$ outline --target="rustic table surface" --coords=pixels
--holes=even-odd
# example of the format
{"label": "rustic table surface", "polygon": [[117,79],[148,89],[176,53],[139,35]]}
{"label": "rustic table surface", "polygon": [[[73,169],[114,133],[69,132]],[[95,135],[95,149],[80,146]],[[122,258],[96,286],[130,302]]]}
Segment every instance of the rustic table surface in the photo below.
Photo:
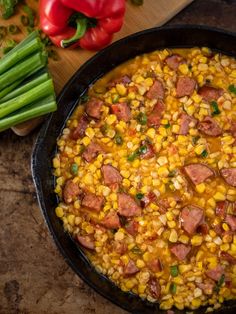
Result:
{"label": "rustic table surface", "polygon": [[[64,314],[82,313],[109,314],[126,313],[97,294],[79,279],[68,266],[58,251],[49,233],[38,206],[31,176],[30,163],[31,151],[39,130],[34,131],[31,135],[21,138],[9,130],[0,134],[0,267],[0,314],[31,314],[35,313]],[[185,23],[189,24],[193,23],[220,27],[227,30],[236,31],[236,0],[196,0],[168,23],[173,25]]]}

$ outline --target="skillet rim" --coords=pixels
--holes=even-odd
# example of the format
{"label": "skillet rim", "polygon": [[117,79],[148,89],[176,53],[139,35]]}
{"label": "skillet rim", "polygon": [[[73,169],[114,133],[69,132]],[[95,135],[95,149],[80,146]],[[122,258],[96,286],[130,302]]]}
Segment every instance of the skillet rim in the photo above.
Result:
{"label": "skillet rim", "polygon": [[[31,160],[31,168],[33,181],[35,186],[38,203],[50,233],[60,252],[67,263],[80,278],[94,290],[108,300],[120,307],[130,312],[133,312],[129,306],[122,304],[112,297],[103,291],[93,282],[88,279],[68,256],[64,249],[58,236],[51,223],[45,204],[46,200],[43,194],[39,167],[41,150],[45,142],[47,143],[46,135],[51,122],[58,113],[58,109],[57,111],[49,115],[40,130],[34,145]],[[125,41],[134,39],[140,36],[156,32],[176,30],[180,30],[189,31],[193,30],[198,31],[207,31],[211,32],[216,36],[219,34],[228,36],[236,40],[236,33],[231,31],[225,30],[219,28],[202,25],[186,24],[179,24],[177,25],[171,25],[160,27],[155,27],[131,34],[113,43],[96,54],[82,65],[71,77],[64,86],[57,99],[57,103],[60,103],[68,90],[73,83],[80,74],[82,72],[92,63],[100,57],[107,51],[111,50],[125,42]],[[213,313],[231,313],[231,310],[236,310],[236,302],[230,301],[224,303],[223,307]],[[153,313],[154,308],[152,303],[145,301],[141,301],[143,305],[147,303],[147,313]],[[64,125],[65,122],[71,114],[77,105],[77,101],[75,101],[67,116],[63,121]],[[155,313],[166,313],[166,311],[155,309]],[[92,80],[91,83],[92,85],[100,76]],[[175,310],[175,313],[184,313],[183,311]],[[59,135],[64,126],[63,125],[57,134]],[[142,311],[140,312],[135,309],[135,313],[145,313]],[[222,50],[220,50],[227,55],[231,54]],[[118,67],[118,64],[112,67],[113,68]],[[199,309],[192,312],[197,313]],[[114,286],[114,285],[110,280],[110,284]],[[165,47],[161,48],[155,48],[158,49],[164,49]],[[100,278],[104,275],[99,274]],[[55,144],[54,151],[55,152],[56,145]],[[204,307],[199,308],[204,310]],[[141,300],[138,296],[137,299]],[[184,47],[183,45],[178,47]],[[123,60],[119,64],[124,62]],[[189,311],[193,310],[188,309]]]}

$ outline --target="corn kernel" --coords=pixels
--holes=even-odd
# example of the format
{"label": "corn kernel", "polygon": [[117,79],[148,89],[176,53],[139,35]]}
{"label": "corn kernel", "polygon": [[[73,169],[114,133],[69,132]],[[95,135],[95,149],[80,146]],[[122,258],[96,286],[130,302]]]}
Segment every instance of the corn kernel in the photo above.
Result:
{"label": "corn kernel", "polygon": [[187,244],[189,241],[189,237],[186,235],[181,235],[178,240],[182,243]]}
{"label": "corn kernel", "polygon": [[145,84],[149,87],[151,87],[153,84],[153,79],[149,77],[145,79]]}
{"label": "corn kernel", "polygon": [[146,135],[152,139],[154,139],[156,133],[154,128],[149,128],[146,133]]}
{"label": "corn kernel", "polygon": [[180,274],[182,274],[186,272],[191,270],[192,268],[192,267],[189,263],[188,265],[182,264],[183,265],[179,265],[178,269],[179,269]]}
{"label": "corn kernel", "polygon": [[88,146],[89,145],[91,141],[89,137],[88,138],[87,136],[83,138],[82,141],[82,142],[84,146]]}
{"label": "corn kernel", "polygon": [[121,170],[121,172],[120,172],[123,177],[127,179],[128,178],[130,177],[130,172],[126,170]]}
{"label": "corn kernel", "polygon": [[139,168],[140,164],[140,160],[138,159],[134,160],[134,162],[132,163],[132,167],[135,168]]}
{"label": "corn kernel", "polygon": [[189,69],[186,63],[183,63],[179,65],[178,69],[181,73],[185,75],[188,74],[189,70]]}
{"label": "corn kernel", "polygon": [[75,219],[75,215],[71,214],[67,216],[67,220],[70,225],[73,226],[74,226]]}
{"label": "corn kernel", "polygon": [[128,280],[125,284],[125,285],[127,288],[128,289],[132,289],[134,287],[135,283],[131,278],[130,280]]}
{"label": "corn kernel", "polygon": [[131,183],[130,184],[130,180],[129,180],[125,178],[124,178],[122,182],[124,187],[128,187],[126,188],[130,187]]}
{"label": "corn kernel", "polygon": [[226,199],[226,196],[220,192],[216,192],[213,197],[215,197],[213,198],[217,201],[222,201]]}
{"label": "corn kernel", "polygon": [[136,96],[134,92],[130,92],[131,93],[128,93],[127,97],[129,98],[127,99],[134,100]]}
{"label": "corn kernel", "polygon": [[196,107],[193,105],[189,105],[191,106],[186,107],[186,112],[189,113],[187,114],[191,116],[195,113]]}
{"label": "corn kernel", "polygon": [[236,70],[233,70],[230,74],[230,76],[233,76],[231,77],[236,78]]}
{"label": "corn kernel", "polygon": [[116,123],[117,118],[116,115],[112,114],[108,115],[108,117],[106,118],[106,122],[108,125],[112,125],[115,121]]}
{"label": "corn kernel", "polygon": [[223,251],[228,251],[230,247],[228,243],[223,243],[225,244],[220,245],[220,249]]}
{"label": "corn kernel", "polygon": [[157,172],[160,177],[168,177],[169,172],[167,168],[168,167],[162,166],[158,168]]}
{"label": "corn kernel", "polygon": [[116,88],[119,95],[121,96],[125,96],[127,91],[127,88],[122,84],[116,84]]}
{"label": "corn kernel", "polygon": [[191,244],[194,246],[198,246],[202,244],[203,238],[201,235],[194,235],[191,240]]}
{"label": "corn kernel", "polygon": [[93,176],[91,174],[87,173],[84,177],[83,180],[86,185],[92,185],[93,183]]}
{"label": "corn kernel", "polygon": [[210,198],[209,200],[208,198],[207,204],[208,204],[213,208],[215,208],[216,204],[215,200],[213,199],[215,198]]}
{"label": "corn kernel", "polygon": [[179,125],[174,124],[172,127],[172,131],[173,133],[178,134],[180,130],[180,129]]}
{"label": "corn kernel", "polygon": [[229,231],[229,227],[227,223],[223,223],[222,226],[222,227],[225,231]]}
{"label": "corn kernel", "polygon": [[136,261],[136,265],[138,268],[142,268],[145,267],[145,262],[144,264],[143,260],[139,259]]}
{"label": "corn kernel", "polygon": [[55,212],[57,217],[61,218],[62,216],[63,218],[64,213],[62,208],[60,207],[56,207]]}
{"label": "corn kernel", "polygon": [[193,299],[191,303],[194,308],[198,308],[201,304],[201,299],[200,298],[197,298]]}
{"label": "corn kernel", "polygon": [[144,293],[146,289],[146,285],[140,284],[138,286],[138,292],[139,294],[143,294]]}
{"label": "corn kernel", "polygon": [[196,187],[195,187],[197,192],[200,193],[204,193],[206,188],[205,184],[203,183],[199,183],[201,184],[196,185]]}
{"label": "corn kernel", "polygon": [[94,137],[95,133],[93,129],[91,128],[87,128],[85,132],[86,135],[91,139]]}
{"label": "corn kernel", "polygon": [[196,150],[194,150],[197,155],[201,155],[202,152],[206,149],[205,145],[199,145],[194,149]]}
{"label": "corn kernel", "polygon": [[195,103],[200,103],[202,99],[202,97],[200,95],[196,94],[195,94],[191,97],[192,99]]}
{"label": "corn kernel", "polygon": [[53,157],[53,167],[55,168],[59,168],[60,166],[60,162],[59,158],[55,157],[54,159]]}
{"label": "corn kernel", "polygon": [[170,233],[169,240],[170,242],[175,243],[177,242],[178,238],[178,237],[177,233],[175,229],[172,229]]}
{"label": "corn kernel", "polygon": [[138,84],[144,81],[144,77],[143,77],[139,75],[139,76],[136,77],[135,82]]}

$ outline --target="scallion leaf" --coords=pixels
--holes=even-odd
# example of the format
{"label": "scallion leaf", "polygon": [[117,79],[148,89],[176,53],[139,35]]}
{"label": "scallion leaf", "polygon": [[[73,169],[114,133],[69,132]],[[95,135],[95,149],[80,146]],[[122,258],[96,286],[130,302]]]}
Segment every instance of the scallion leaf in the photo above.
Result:
{"label": "scallion leaf", "polygon": [[201,157],[206,158],[208,155],[208,153],[206,149],[202,151],[201,156]]}
{"label": "scallion leaf", "polygon": [[170,126],[171,126],[169,122],[163,126],[165,127],[163,128],[167,128],[166,129],[170,128]]}
{"label": "scallion leaf", "polygon": [[115,143],[118,145],[122,145],[123,144],[123,140],[122,136],[118,133],[117,132],[114,138]]}
{"label": "scallion leaf", "polygon": [[221,287],[225,281],[225,276],[223,273],[216,284],[215,288],[214,286],[214,291],[216,292],[220,292],[219,291]]}
{"label": "scallion leaf", "polygon": [[172,277],[177,277],[179,273],[178,269],[178,265],[172,265],[174,266],[170,266],[170,272]]}
{"label": "scallion leaf", "polygon": [[216,115],[220,114],[221,112],[219,109],[218,105],[216,101],[212,101],[211,104],[213,110],[212,113],[213,116]]}
{"label": "scallion leaf", "polygon": [[134,161],[138,156],[137,152],[134,152],[130,154],[127,158],[128,161]]}
{"label": "scallion leaf", "polygon": [[137,193],[136,196],[136,198],[140,200],[141,199],[144,197],[144,194],[141,193]]}
{"label": "scallion leaf", "polygon": [[175,294],[177,290],[177,286],[173,281],[170,286],[170,292],[173,294]]}
{"label": "scallion leaf", "polygon": [[71,166],[71,170],[72,174],[77,175],[78,173],[78,165],[75,163],[74,162]]}
{"label": "scallion leaf", "polygon": [[147,117],[145,113],[140,112],[137,117],[137,121],[142,125],[146,125],[147,123]]}
{"label": "scallion leaf", "polygon": [[229,85],[228,90],[232,93],[236,94],[236,86],[234,84],[230,84],[232,85]]}

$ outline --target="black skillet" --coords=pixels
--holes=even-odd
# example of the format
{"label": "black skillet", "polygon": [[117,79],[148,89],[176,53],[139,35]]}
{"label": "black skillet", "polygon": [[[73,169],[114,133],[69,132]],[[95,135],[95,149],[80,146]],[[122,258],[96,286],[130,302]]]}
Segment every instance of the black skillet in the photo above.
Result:
{"label": "black skillet", "polygon": [[[89,263],[82,251],[79,247],[63,229],[61,222],[56,216],[54,210],[58,201],[54,192],[54,178],[52,174],[52,159],[56,150],[56,141],[64,126],[66,121],[73,111],[80,97],[92,83],[119,64],[140,54],[152,51],[157,49],[182,47],[205,46],[209,47],[214,50],[219,51],[227,55],[236,56],[236,33],[232,33],[212,28],[197,26],[170,26],[172,27],[155,28],[143,31],[132,35],[118,41],[101,51],[83,65],[73,76],[65,86],[58,98],[58,110],[49,116],[40,131],[34,149],[32,157],[32,168],[33,178],[37,193],[38,201],[50,231],[60,251],[70,266],[83,280],[100,294],[122,308],[134,313],[165,313],[167,312],[158,310],[158,305],[147,302],[132,294],[123,292],[105,277],[97,273]],[[231,301],[224,303],[221,309],[215,311],[215,313],[223,313],[225,314],[236,313],[236,302]],[[205,313],[206,308],[201,307],[193,313]],[[176,310],[175,313],[185,313],[185,311],[180,311]]]}

